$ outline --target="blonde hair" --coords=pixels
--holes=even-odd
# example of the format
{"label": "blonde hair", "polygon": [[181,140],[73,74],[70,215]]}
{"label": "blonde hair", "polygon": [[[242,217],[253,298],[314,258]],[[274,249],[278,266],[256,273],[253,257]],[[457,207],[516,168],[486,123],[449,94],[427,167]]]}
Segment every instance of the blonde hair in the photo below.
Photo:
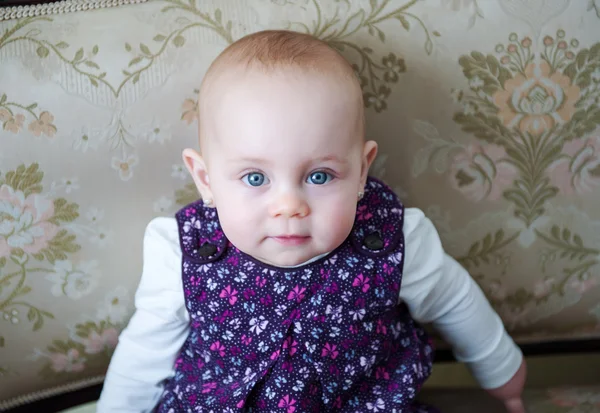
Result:
{"label": "blonde hair", "polygon": [[235,68],[246,70],[261,70],[267,73],[289,68],[331,75],[347,80],[350,88],[355,89],[361,116],[360,122],[362,127],[364,113],[361,88],[353,68],[343,56],[323,41],[311,35],[287,30],[265,30],[248,35],[231,44],[212,62],[203,79],[199,96],[199,119],[202,124],[203,101],[208,92],[217,79],[230,69]]}
{"label": "blonde hair", "polygon": [[336,51],[324,42],[311,35],[297,32],[282,30],[266,30],[247,35],[230,45],[217,57],[208,70],[205,79],[224,66],[235,65],[242,65],[247,68],[254,67],[262,68],[267,71],[280,68],[293,67],[307,70],[330,71],[336,71],[340,74],[354,77],[354,72],[350,64]]}

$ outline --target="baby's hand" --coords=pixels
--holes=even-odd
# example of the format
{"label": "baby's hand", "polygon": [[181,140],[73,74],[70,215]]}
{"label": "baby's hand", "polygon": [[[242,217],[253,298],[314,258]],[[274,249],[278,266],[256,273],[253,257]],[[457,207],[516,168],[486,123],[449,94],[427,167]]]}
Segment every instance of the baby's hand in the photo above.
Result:
{"label": "baby's hand", "polygon": [[526,365],[524,359],[521,365],[513,377],[504,385],[498,388],[487,390],[490,394],[503,402],[508,413],[525,413],[525,409],[521,397],[525,382],[526,376]]}

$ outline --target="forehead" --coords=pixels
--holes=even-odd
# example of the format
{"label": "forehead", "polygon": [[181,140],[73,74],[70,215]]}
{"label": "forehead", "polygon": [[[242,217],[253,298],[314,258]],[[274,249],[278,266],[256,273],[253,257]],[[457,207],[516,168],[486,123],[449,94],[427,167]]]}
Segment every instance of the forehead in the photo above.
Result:
{"label": "forehead", "polygon": [[345,79],[325,74],[294,71],[285,71],[267,74],[256,71],[247,72],[221,78],[226,82],[212,101],[211,115],[207,120],[210,124],[206,131],[211,140],[215,139],[234,154],[239,151],[261,153],[277,151],[308,155],[326,149],[340,151],[362,139],[357,123],[362,112],[352,83]]}

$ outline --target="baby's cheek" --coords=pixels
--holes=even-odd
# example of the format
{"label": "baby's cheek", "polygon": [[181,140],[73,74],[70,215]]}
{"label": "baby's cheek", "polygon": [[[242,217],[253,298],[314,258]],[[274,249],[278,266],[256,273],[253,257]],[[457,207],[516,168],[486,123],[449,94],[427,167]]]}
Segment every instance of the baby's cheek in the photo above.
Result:
{"label": "baby's cheek", "polygon": [[355,210],[346,204],[339,204],[336,206],[328,209],[319,219],[319,227],[324,239],[327,239],[328,243],[338,245],[331,245],[330,247],[336,247],[344,241],[352,229],[355,217]]}

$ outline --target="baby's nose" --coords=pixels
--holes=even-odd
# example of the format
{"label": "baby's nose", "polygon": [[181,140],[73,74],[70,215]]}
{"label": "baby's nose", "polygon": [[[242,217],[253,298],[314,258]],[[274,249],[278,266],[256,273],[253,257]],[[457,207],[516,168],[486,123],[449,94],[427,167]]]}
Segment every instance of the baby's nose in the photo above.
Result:
{"label": "baby's nose", "polygon": [[289,218],[293,217],[300,218],[307,216],[310,212],[309,205],[301,194],[293,192],[286,192],[276,197],[270,207],[270,213],[274,218],[279,216]]}

